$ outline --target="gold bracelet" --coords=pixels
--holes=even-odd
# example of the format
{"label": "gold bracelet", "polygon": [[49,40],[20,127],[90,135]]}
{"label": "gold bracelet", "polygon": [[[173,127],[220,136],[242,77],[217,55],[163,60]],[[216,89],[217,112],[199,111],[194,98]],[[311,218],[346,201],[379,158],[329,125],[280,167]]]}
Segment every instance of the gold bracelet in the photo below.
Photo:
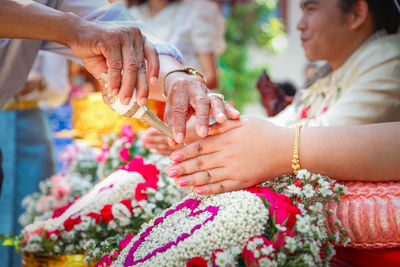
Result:
{"label": "gold bracelet", "polygon": [[182,69],[177,69],[170,71],[163,77],[162,84],[162,96],[167,99],[167,95],[165,89],[165,83],[167,76],[173,73],[178,72],[184,72],[191,75],[195,75],[201,78],[204,83],[206,83],[206,80],[203,74],[191,67],[187,66]]}
{"label": "gold bracelet", "polygon": [[299,123],[295,125],[295,133],[294,146],[291,163],[292,163],[291,166],[294,174],[297,175],[298,171],[301,169],[300,164],[299,155],[300,137],[300,129],[302,128],[302,124]]}

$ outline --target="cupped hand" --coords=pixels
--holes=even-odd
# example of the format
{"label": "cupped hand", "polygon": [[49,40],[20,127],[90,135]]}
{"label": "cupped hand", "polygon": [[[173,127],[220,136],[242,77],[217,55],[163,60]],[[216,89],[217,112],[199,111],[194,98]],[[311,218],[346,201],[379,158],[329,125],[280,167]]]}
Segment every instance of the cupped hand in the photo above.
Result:
{"label": "cupped hand", "polygon": [[152,149],[156,150],[159,154],[163,155],[168,156],[175,150],[180,148],[184,146],[182,144],[170,145],[169,145],[167,136],[156,129],[154,128],[148,128],[143,134],[141,138],[141,141],[144,147],[148,149]]}
{"label": "cupped hand", "polygon": [[[140,105],[145,105],[149,92],[148,79],[157,78],[159,73],[159,60],[157,51],[154,47],[142,34],[138,28],[129,26],[118,26],[87,21],[79,27],[79,31],[73,39],[69,40],[68,45],[76,56],[81,58],[86,69],[102,84],[101,72],[108,72],[109,82],[109,87],[113,95],[119,94],[121,103],[128,104],[133,94],[134,87],[136,90],[136,102]],[[149,78],[146,74],[146,64],[145,60],[147,60],[147,67]]]}
{"label": "cupped hand", "polygon": [[282,174],[290,172],[290,163],[292,142],[286,142],[292,138],[292,133],[289,129],[276,126],[262,119],[251,117],[243,117],[238,121],[229,120],[221,125],[215,126],[208,132],[212,135],[197,141],[173,152],[170,157],[175,163],[169,166],[166,170],[170,177],[174,178],[176,183],[181,186],[193,186],[193,191],[199,194],[211,194],[237,190],[250,187]]}
{"label": "cupped hand", "polygon": [[214,94],[209,94],[213,92],[205,86],[204,82],[199,77],[180,72],[169,74],[165,82],[167,97],[164,119],[169,126],[173,128],[174,137],[177,143],[181,143],[184,141],[186,133],[186,122],[193,114],[196,118],[196,124],[195,128],[198,136],[203,137],[207,136],[210,115],[213,115],[215,119],[218,123],[222,123],[226,121],[227,117],[231,119],[237,119],[240,117],[240,113],[227,102]]}

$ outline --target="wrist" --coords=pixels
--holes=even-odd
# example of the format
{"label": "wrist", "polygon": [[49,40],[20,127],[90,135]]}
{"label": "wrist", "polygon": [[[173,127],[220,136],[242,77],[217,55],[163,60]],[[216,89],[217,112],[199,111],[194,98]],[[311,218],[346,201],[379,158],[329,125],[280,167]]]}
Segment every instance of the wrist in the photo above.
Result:
{"label": "wrist", "polygon": [[66,12],[62,14],[62,16],[61,21],[65,21],[63,23],[62,30],[57,31],[58,35],[56,36],[57,40],[54,40],[58,43],[71,47],[71,43],[75,42],[79,37],[79,32],[82,30],[84,22],[86,22],[75,14],[71,12]]}
{"label": "wrist", "polygon": [[276,176],[284,175],[285,174],[292,173],[291,161],[292,159],[293,150],[295,134],[294,130],[292,128],[282,127],[277,126],[278,130],[277,131],[273,131],[274,135],[269,141],[270,144],[275,144],[275,148],[273,149],[274,157],[272,166],[272,170]]}
{"label": "wrist", "polygon": [[203,82],[203,80],[199,77],[195,75],[189,74],[183,71],[179,71],[168,74],[167,72],[164,82],[162,80],[164,88],[163,96],[166,97],[169,95],[171,89],[174,85],[174,83],[181,81],[198,81]]}

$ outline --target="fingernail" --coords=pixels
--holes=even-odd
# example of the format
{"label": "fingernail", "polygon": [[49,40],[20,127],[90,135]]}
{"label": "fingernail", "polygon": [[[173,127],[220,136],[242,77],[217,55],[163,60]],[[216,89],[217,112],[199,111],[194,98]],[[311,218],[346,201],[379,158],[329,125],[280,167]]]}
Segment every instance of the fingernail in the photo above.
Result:
{"label": "fingernail", "polygon": [[173,169],[169,171],[168,174],[169,177],[176,177],[178,174],[176,170],[174,169]]}
{"label": "fingernail", "polygon": [[200,126],[199,131],[200,138],[201,137],[205,137],[207,134],[208,130],[206,126]]}
{"label": "fingernail", "polygon": [[130,97],[126,97],[126,99],[125,97],[122,103],[124,105],[128,105],[130,102],[131,97],[130,99]]}
{"label": "fingernail", "polygon": [[182,156],[180,154],[176,154],[172,156],[171,155],[171,160],[174,161],[178,161],[182,160]]}
{"label": "fingernail", "polygon": [[194,192],[198,194],[204,194],[204,190],[200,188],[196,188],[192,190],[194,191]]}
{"label": "fingernail", "polygon": [[176,136],[176,142],[178,143],[182,143],[184,138],[184,137],[183,133],[178,133]]}
{"label": "fingernail", "polygon": [[223,120],[227,119],[226,118],[225,114],[221,112],[217,114],[218,119]]}
{"label": "fingernail", "polygon": [[147,101],[147,98],[143,98],[139,100],[139,105],[141,106],[145,106]]}
{"label": "fingernail", "polygon": [[182,187],[187,185],[188,183],[188,181],[184,179],[180,179],[178,182],[181,187],[182,185]]}
{"label": "fingernail", "polygon": [[150,77],[150,83],[154,85],[154,83],[155,85],[158,79],[156,77],[152,77],[151,79]]}
{"label": "fingernail", "polygon": [[118,89],[113,89],[112,92],[113,97],[114,96],[118,95]]}

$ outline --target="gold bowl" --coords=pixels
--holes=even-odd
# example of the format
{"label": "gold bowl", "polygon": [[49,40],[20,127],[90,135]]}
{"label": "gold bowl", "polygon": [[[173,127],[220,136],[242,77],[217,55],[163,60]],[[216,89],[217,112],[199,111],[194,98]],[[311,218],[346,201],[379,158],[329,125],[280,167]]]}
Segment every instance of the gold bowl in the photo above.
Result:
{"label": "gold bowl", "polygon": [[94,263],[84,263],[83,259],[85,258],[85,254],[81,254],[65,255],[57,256],[24,252],[22,255],[22,267],[91,267],[95,265]]}
{"label": "gold bowl", "polygon": [[[90,145],[101,146],[102,142],[101,137],[106,135],[115,134],[119,135],[123,126],[127,124],[131,125],[134,132],[137,133],[147,129],[149,126],[135,118],[128,118],[121,115],[114,111],[103,102],[101,92],[95,92],[81,98],[74,98],[71,100],[72,110],[72,120],[73,130],[69,131],[63,131],[56,134],[57,137],[71,137],[75,139],[84,141]],[[147,105],[158,117],[162,119],[164,114],[165,103],[153,100],[148,100]]]}

